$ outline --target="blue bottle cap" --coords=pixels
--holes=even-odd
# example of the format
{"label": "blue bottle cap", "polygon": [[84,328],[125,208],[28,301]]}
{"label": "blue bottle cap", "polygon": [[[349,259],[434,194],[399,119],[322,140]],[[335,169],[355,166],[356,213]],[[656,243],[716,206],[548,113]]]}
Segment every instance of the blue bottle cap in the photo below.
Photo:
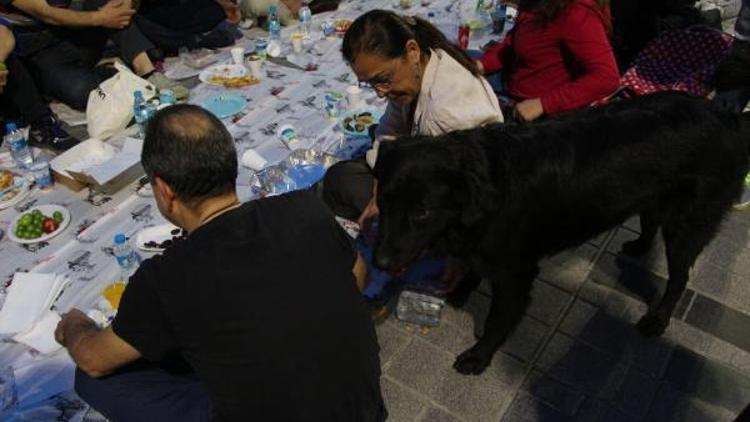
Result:
{"label": "blue bottle cap", "polygon": [[126,243],[127,239],[124,234],[120,233],[119,233],[114,236],[114,240],[115,244],[122,244]]}
{"label": "blue bottle cap", "polygon": [[18,129],[17,128],[16,123],[12,122],[8,122],[6,125],[6,131],[9,133],[14,131]]}

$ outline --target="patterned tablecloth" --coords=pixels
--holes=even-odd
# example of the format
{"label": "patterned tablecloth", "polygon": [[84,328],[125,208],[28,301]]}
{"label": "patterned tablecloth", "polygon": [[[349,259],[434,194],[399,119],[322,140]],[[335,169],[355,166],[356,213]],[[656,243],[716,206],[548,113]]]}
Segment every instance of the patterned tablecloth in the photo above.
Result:
{"label": "patterned tablecloth", "polygon": [[[117,279],[118,268],[111,252],[113,235],[120,232],[133,239],[139,230],[164,222],[152,198],[136,194],[138,184],[134,183],[111,197],[88,190],[74,193],[58,184],[52,192],[32,191],[29,197],[13,207],[0,211],[0,229],[5,231],[16,216],[33,206],[43,204],[58,204],[67,207],[71,215],[70,225],[64,232],[48,241],[30,245],[13,243],[6,234],[0,241],[0,305],[14,273],[18,271],[46,272],[69,275],[70,282],[52,307],[61,314],[74,307],[84,310],[94,309],[100,300],[103,287]],[[231,90],[249,100],[245,113],[224,121],[235,138],[239,157],[247,148],[254,148],[272,164],[284,159],[291,153],[277,137],[277,127],[286,124],[294,125],[305,147],[344,157],[350,156],[364,145],[346,138],[335,120],[329,119],[324,109],[324,91],[335,91],[345,94],[346,86],[358,83],[355,76],[340,56],[341,38],[324,39],[317,30],[312,42],[306,43],[300,63],[311,62],[317,64],[319,70],[309,71],[265,61],[261,83],[242,89]],[[82,420],[88,407],[71,391],[74,365],[64,349],[48,357],[9,339],[0,339],[0,376],[14,373],[18,404],[13,408],[0,413],[0,420]],[[473,7],[470,1],[452,0],[425,2],[412,1],[415,5],[407,10],[398,9],[396,1],[354,0],[342,2],[338,11],[313,16],[313,28],[319,28],[323,20],[352,19],[375,7],[428,17],[452,39],[457,33],[457,9]],[[198,104],[207,97],[225,92],[223,88],[199,83],[192,91],[191,102]],[[243,201],[253,199],[253,193],[249,181],[252,173],[241,165],[237,191]],[[386,103],[376,98],[373,92],[364,91],[367,106],[382,110]],[[188,75],[179,61],[169,61],[167,73]],[[285,28],[282,34],[285,52],[291,51],[290,35],[295,28]],[[472,38],[471,47],[476,48],[489,39],[489,33]],[[227,49],[218,52],[220,63],[228,63],[231,59]],[[10,163],[9,155],[0,153],[0,168]],[[253,40],[241,39],[240,44],[252,48]],[[122,141],[124,135],[109,141],[116,144]],[[4,385],[0,378],[0,394]],[[145,258],[150,254],[139,251]]]}

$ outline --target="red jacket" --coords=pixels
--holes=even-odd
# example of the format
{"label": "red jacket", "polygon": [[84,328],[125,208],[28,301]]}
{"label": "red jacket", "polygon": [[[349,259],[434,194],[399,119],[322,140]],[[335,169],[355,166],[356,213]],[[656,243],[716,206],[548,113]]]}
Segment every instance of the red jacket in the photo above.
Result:
{"label": "red jacket", "polygon": [[536,13],[525,11],[520,12],[515,26],[507,35],[503,41],[486,52],[481,59],[486,73],[503,71],[505,84],[510,96],[519,101],[532,98],[541,98],[545,113],[550,115],[583,107],[612,93],[619,86],[619,75],[612,48],[608,40],[606,26],[610,25],[608,13],[602,10],[591,0],[574,0],[555,20],[545,25],[538,23]]}

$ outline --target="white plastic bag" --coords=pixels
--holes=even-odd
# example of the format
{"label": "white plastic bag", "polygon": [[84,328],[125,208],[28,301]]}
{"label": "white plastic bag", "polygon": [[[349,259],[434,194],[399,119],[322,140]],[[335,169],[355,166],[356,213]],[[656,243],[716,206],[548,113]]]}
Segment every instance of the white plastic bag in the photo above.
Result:
{"label": "white plastic bag", "polygon": [[122,64],[115,62],[118,73],[109,79],[103,82],[89,94],[86,112],[88,131],[90,137],[104,140],[124,130],[133,117],[133,92],[139,90],[143,92],[144,99],[149,99],[155,95],[155,87],[147,81],[135,75],[132,71]]}

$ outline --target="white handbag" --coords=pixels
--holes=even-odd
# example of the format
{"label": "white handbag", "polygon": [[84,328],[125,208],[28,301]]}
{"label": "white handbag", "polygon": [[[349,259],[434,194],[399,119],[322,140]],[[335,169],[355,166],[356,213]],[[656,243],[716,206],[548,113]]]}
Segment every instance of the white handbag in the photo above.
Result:
{"label": "white handbag", "polygon": [[125,129],[134,116],[133,112],[134,92],[138,90],[142,91],[144,99],[150,99],[155,95],[156,91],[154,86],[144,79],[137,76],[129,68],[115,61],[115,66],[118,71],[116,75],[104,81],[89,94],[86,112],[88,135],[93,138],[104,140],[120,132]]}

